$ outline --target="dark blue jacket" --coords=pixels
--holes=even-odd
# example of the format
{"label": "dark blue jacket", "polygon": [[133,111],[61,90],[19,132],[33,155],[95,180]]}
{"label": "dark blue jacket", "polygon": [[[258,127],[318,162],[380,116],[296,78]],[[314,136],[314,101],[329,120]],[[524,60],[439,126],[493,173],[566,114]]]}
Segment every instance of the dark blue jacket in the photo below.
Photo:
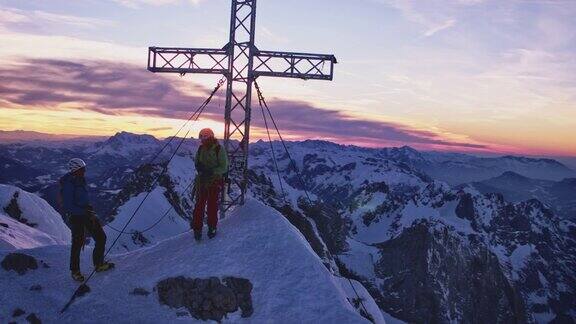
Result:
{"label": "dark blue jacket", "polygon": [[86,181],[84,178],[75,177],[69,173],[60,178],[61,193],[62,205],[64,213],[75,215],[85,215],[88,207],[90,206]]}

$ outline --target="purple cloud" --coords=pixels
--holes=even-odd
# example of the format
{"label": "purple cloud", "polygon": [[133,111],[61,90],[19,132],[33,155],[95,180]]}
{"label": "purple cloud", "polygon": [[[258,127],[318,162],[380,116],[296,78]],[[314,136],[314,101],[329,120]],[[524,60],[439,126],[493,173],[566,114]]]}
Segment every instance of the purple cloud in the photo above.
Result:
{"label": "purple cloud", "polygon": [[[193,110],[200,105],[211,90],[198,85],[186,83],[159,75],[154,75],[139,66],[98,61],[75,62],[43,59],[45,60],[28,60],[19,64],[0,67],[0,99],[15,107],[45,107],[45,109],[55,109],[60,103],[77,104],[77,109],[93,111],[109,115],[124,115],[128,114],[187,119]],[[370,120],[352,118],[340,112],[317,108],[307,102],[280,100],[272,100],[269,104],[278,123],[284,132],[304,137],[325,138],[339,142],[375,145],[404,144],[420,146],[441,146],[465,149],[482,149],[487,147],[477,144],[455,142],[441,138],[438,134],[428,131],[414,130],[400,124]],[[223,106],[219,111],[216,104],[212,104],[202,117],[218,121],[223,121]],[[252,125],[263,129],[264,125],[255,99]],[[185,86],[203,95],[192,95],[181,90]],[[221,96],[213,100],[222,100]]]}

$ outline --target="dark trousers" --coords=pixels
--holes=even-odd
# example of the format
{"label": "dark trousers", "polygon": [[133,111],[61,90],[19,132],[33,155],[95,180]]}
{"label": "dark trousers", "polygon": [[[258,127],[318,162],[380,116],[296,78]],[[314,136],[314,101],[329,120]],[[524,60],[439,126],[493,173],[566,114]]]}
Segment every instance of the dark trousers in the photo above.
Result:
{"label": "dark trousers", "polygon": [[195,208],[193,214],[193,222],[192,226],[194,231],[201,231],[203,226],[204,213],[207,208],[207,221],[209,228],[216,229],[218,222],[218,204],[219,196],[222,186],[222,181],[217,181],[207,186],[200,186],[197,194]]}
{"label": "dark trousers", "polygon": [[72,239],[70,262],[70,270],[75,271],[80,271],[80,253],[84,243],[86,232],[90,234],[95,241],[95,247],[93,251],[93,263],[95,267],[101,265],[104,261],[104,256],[106,241],[106,236],[99,221],[96,216],[88,212],[86,215],[72,215],[70,221],[71,225]]}

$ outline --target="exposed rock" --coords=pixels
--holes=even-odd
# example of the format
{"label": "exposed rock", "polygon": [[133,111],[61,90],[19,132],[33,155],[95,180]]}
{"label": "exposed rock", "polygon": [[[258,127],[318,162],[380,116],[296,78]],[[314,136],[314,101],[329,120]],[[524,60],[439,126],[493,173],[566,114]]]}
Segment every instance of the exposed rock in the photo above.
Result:
{"label": "exposed rock", "polygon": [[1,263],[2,268],[6,271],[14,270],[16,272],[20,275],[24,275],[28,270],[34,270],[38,268],[37,260],[33,257],[22,253],[11,253],[6,255]]}
{"label": "exposed rock", "polygon": [[25,311],[19,308],[16,308],[13,312],[12,317],[18,317],[26,313]]}
{"label": "exposed rock", "polygon": [[252,315],[253,311],[251,296],[252,285],[248,279],[228,277],[223,279],[224,285],[219,278],[213,277],[205,279],[177,277],[164,279],[157,284],[156,289],[160,303],[177,309],[185,307],[194,318],[202,320],[208,320],[221,321],[229,313],[235,313],[240,307],[243,317],[248,317]]}
{"label": "exposed rock", "polygon": [[30,287],[30,291],[40,291],[42,290],[42,286],[38,284],[34,285]]}
{"label": "exposed rock", "polygon": [[150,244],[151,243],[146,236],[143,235],[143,233],[136,231],[134,231],[131,236],[132,240],[136,246],[143,247],[144,247]]}
{"label": "exposed rock", "polygon": [[134,289],[131,293],[130,291],[130,295],[141,296],[147,296],[151,293],[150,292],[143,288],[137,287],[138,288],[134,288]]}
{"label": "exposed rock", "polygon": [[26,318],[26,319],[29,323],[36,324],[40,324],[43,322],[35,315],[37,314],[31,313]]}
{"label": "exposed rock", "polygon": [[561,315],[557,315],[549,324],[572,324],[576,323],[576,320],[572,317],[568,315],[560,314]]}
{"label": "exposed rock", "polygon": [[0,223],[0,227],[9,228],[9,225],[4,223]]}
{"label": "exposed rock", "polygon": [[250,317],[253,312],[253,308],[251,296],[251,292],[253,287],[250,281],[246,279],[240,278],[231,277],[227,277],[223,279],[226,286],[232,289],[236,294],[236,298],[238,302],[238,305],[242,311],[242,317]]}
{"label": "exposed rock", "polygon": [[378,294],[378,303],[387,306],[397,317],[413,322],[445,323],[454,321],[459,322],[498,323],[522,323],[527,320],[521,296],[507,279],[496,256],[479,243],[469,242],[450,231],[443,225],[422,221],[405,230],[398,237],[378,245],[382,257],[375,267],[377,277],[382,279],[381,289],[371,289],[372,293]]}
{"label": "exposed rock", "polygon": [[22,211],[18,203],[19,193],[19,191],[15,191],[17,192],[14,192],[13,196],[9,203],[4,209],[5,213],[12,218],[21,223],[27,225],[31,227],[36,227],[37,225],[36,223],[32,223],[27,220],[23,215]]}

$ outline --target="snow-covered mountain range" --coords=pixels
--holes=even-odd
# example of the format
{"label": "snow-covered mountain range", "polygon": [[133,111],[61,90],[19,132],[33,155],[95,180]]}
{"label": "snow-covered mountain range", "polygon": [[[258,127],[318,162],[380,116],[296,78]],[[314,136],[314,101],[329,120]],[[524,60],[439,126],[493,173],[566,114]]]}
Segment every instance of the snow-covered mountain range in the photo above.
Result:
{"label": "snow-covered mountain range", "polygon": [[561,217],[576,220],[576,178],[567,178],[560,181],[542,180],[529,178],[513,172],[507,171],[500,176],[469,184],[464,185],[461,187],[470,186],[483,193],[501,193],[507,201],[515,202],[519,202],[531,199],[537,199],[553,209],[556,214]]}
{"label": "snow-covered mountain range", "polygon": [[[576,317],[576,225],[564,214],[576,192],[572,186],[574,172],[557,161],[516,157],[482,158],[458,154],[419,152],[407,147],[391,149],[370,149],[318,141],[288,142],[288,147],[297,164],[293,166],[279,143],[274,143],[282,184],[278,180],[268,142],[251,144],[250,188],[253,204],[263,203],[266,210],[275,209],[292,224],[330,273],[354,279],[355,290],[368,291],[365,302],[377,304],[381,312],[370,311],[372,317],[393,319],[390,315],[407,322],[538,322],[561,321]],[[84,146],[32,149],[46,160],[39,175],[34,177],[14,176],[6,182],[33,189],[49,201],[57,188],[48,184],[60,175],[68,154],[83,157],[94,167],[88,177],[100,215],[110,225],[106,230],[109,237],[115,237],[149,189],[151,194],[113,252],[146,259],[143,254],[186,234],[192,204],[190,184],[195,176],[193,157],[198,144],[195,140],[187,141],[174,159],[166,166],[167,153],[150,164],[146,163],[165,142],[146,136],[121,133],[106,141]],[[9,144],[0,147],[1,155],[25,166],[35,165],[35,156],[28,156],[29,145]],[[154,187],[150,188],[153,179],[165,166],[168,170]],[[359,313],[363,312],[358,301],[351,303]],[[528,186],[516,181],[520,177],[528,179]],[[548,194],[541,194],[533,188],[545,188]],[[308,201],[304,189],[309,191],[312,202]],[[339,285],[350,294],[350,286]]]}
{"label": "snow-covered mountain range", "polygon": [[[534,199],[515,203],[506,201],[501,194],[485,194],[472,189],[456,189],[394,159],[376,159],[366,150],[321,142],[289,143],[300,174],[290,167],[286,155],[280,158],[280,169],[289,197],[303,196],[301,179],[316,198],[333,207],[308,215],[313,219],[322,239],[336,257],[342,271],[348,271],[366,286],[382,309],[401,319],[411,322],[475,322],[544,322],[575,316],[576,306],[576,225],[560,218],[541,202]],[[254,179],[261,179],[275,189],[277,199],[268,201],[281,206],[280,192],[270,154],[263,142],[252,146]]]}
{"label": "snow-covered mountain range", "polygon": [[479,157],[471,155],[456,153],[426,152],[419,152],[409,147],[382,149],[382,157],[393,159],[398,162],[402,162],[429,175],[435,179],[455,185],[482,180],[498,176],[505,172],[510,171],[531,178],[559,181],[565,178],[576,177],[576,172],[565,165],[553,159],[518,157],[520,156]]}

